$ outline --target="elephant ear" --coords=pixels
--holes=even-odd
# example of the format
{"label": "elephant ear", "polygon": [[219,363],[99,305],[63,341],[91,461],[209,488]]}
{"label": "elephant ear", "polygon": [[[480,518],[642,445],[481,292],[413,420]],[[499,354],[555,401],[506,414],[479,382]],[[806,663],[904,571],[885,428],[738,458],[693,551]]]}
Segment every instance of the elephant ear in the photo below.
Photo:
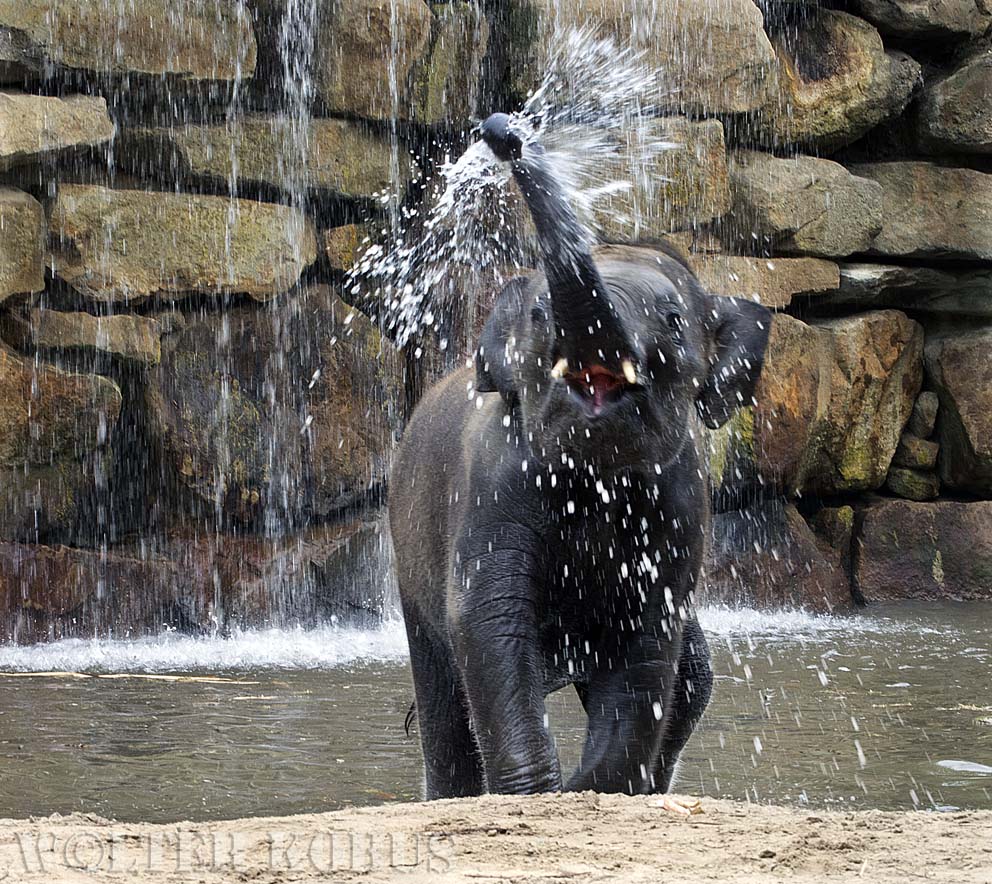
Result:
{"label": "elephant ear", "polygon": [[509,339],[519,324],[524,302],[524,293],[529,281],[528,277],[517,277],[505,284],[498,296],[492,312],[481,333],[475,356],[476,370],[476,392],[498,392],[510,403],[516,396],[515,378],[509,352]]}
{"label": "elephant ear", "polygon": [[713,343],[710,359],[710,369],[697,397],[696,403],[699,414],[709,428],[716,429],[726,423],[737,408],[751,404],[755,388],[761,372],[772,319],[771,311],[757,303],[739,298],[708,295],[706,307],[707,313],[705,322]]}

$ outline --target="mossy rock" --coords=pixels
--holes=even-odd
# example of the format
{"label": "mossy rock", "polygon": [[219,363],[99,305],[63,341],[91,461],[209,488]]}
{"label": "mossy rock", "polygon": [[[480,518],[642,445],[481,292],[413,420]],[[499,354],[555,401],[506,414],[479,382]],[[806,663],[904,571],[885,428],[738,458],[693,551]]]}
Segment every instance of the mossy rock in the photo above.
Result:
{"label": "mossy rock", "polygon": [[146,401],[156,452],[166,468],[173,508],[230,524],[292,528],[315,515],[323,517],[359,502],[384,481],[394,434],[398,431],[403,390],[402,361],[368,318],[338,299],[328,287],[305,287],[287,302],[260,309],[237,308],[189,322],[180,333],[165,340],[162,362],[150,379]]}
{"label": "mossy rock", "polygon": [[0,303],[13,294],[36,292],[44,289],[44,259],[45,221],[42,206],[30,195],[18,190],[0,187],[0,291]]}
{"label": "mossy rock", "polygon": [[42,73],[48,64],[103,73],[124,74],[131,72],[208,80],[231,80],[251,77],[255,66],[256,46],[249,15],[244,5],[236,0],[130,0],[126,3],[107,3],[90,0],[0,0],[0,39],[6,34],[14,51],[8,60]]}
{"label": "mossy rock", "polygon": [[85,185],[62,185],[49,210],[49,230],[54,247],[51,259],[55,275],[85,296],[100,302],[140,302],[152,296],[179,297],[194,293],[245,293],[264,301],[296,284],[303,270],[316,259],[316,237],[310,222],[296,209],[286,206],[213,196],[114,189]]}
{"label": "mossy rock", "polygon": [[124,129],[119,139],[118,156],[120,164],[139,172],[143,167],[174,171],[180,180],[184,175],[205,178],[233,189],[240,184],[263,185],[288,192],[318,190],[349,198],[368,198],[384,190],[402,190],[414,175],[416,166],[406,151],[400,148],[394,179],[391,147],[387,139],[369,129],[367,124],[350,120],[321,118],[310,120],[303,131],[288,117],[253,114],[225,124],[192,124],[183,126]]}
{"label": "mossy rock", "polygon": [[115,382],[101,376],[77,374],[21,357],[0,345],[0,540],[34,540],[48,536],[71,538],[80,520],[93,512],[98,483],[107,472],[110,441],[121,410],[122,396]]}

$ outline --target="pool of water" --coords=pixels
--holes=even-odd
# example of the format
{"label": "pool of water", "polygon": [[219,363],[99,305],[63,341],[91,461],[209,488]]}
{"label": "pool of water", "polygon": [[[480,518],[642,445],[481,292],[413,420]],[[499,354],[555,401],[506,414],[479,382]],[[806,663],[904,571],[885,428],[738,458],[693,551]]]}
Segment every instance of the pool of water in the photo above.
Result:
{"label": "pool of water", "polygon": [[[174,635],[136,641],[67,641],[32,647],[0,647],[0,818],[85,811],[119,819],[159,821],[300,813],[420,797],[421,779],[418,742],[402,728],[413,691],[401,626],[393,624],[377,633],[336,630],[257,632],[225,638],[197,639]],[[852,617],[707,609],[700,618],[711,640],[717,681],[712,704],[684,754],[678,781],[679,791],[773,803],[869,808],[992,808],[992,603],[882,606]],[[550,716],[565,766],[577,761],[582,739],[582,712],[570,688],[548,699]]]}

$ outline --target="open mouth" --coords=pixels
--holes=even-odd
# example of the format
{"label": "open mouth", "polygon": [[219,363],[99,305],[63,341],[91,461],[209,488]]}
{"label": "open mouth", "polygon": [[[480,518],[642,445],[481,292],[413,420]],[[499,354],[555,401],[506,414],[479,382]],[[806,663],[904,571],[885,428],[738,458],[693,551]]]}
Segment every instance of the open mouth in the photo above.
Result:
{"label": "open mouth", "polygon": [[571,390],[578,395],[594,415],[598,415],[608,406],[619,401],[633,386],[623,375],[619,375],[600,365],[593,365],[579,371],[563,373],[563,377]]}

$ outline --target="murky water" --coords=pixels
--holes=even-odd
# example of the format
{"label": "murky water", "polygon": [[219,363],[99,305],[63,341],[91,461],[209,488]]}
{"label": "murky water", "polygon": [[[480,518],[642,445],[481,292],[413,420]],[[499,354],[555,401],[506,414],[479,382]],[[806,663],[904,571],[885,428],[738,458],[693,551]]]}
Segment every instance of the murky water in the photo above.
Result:
{"label": "murky water", "polygon": [[[402,632],[397,625],[379,634],[336,631],[254,633],[229,640],[163,637],[128,643],[74,641],[0,651],[0,740],[0,817],[84,810],[124,820],[160,821],[294,813],[419,797],[421,773],[416,735],[406,737],[402,723],[413,693]],[[992,808],[992,603],[891,606],[849,619],[709,610],[701,618],[711,639],[718,679],[713,704],[687,749],[678,779],[681,791],[808,806],[906,808]],[[576,761],[581,743],[581,712],[570,690],[550,698],[552,721],[565,765]],[[117,674],[115,678],[8,673],[27,669]],[[137,674],[188,674],[201,682],[133,677]]]}

